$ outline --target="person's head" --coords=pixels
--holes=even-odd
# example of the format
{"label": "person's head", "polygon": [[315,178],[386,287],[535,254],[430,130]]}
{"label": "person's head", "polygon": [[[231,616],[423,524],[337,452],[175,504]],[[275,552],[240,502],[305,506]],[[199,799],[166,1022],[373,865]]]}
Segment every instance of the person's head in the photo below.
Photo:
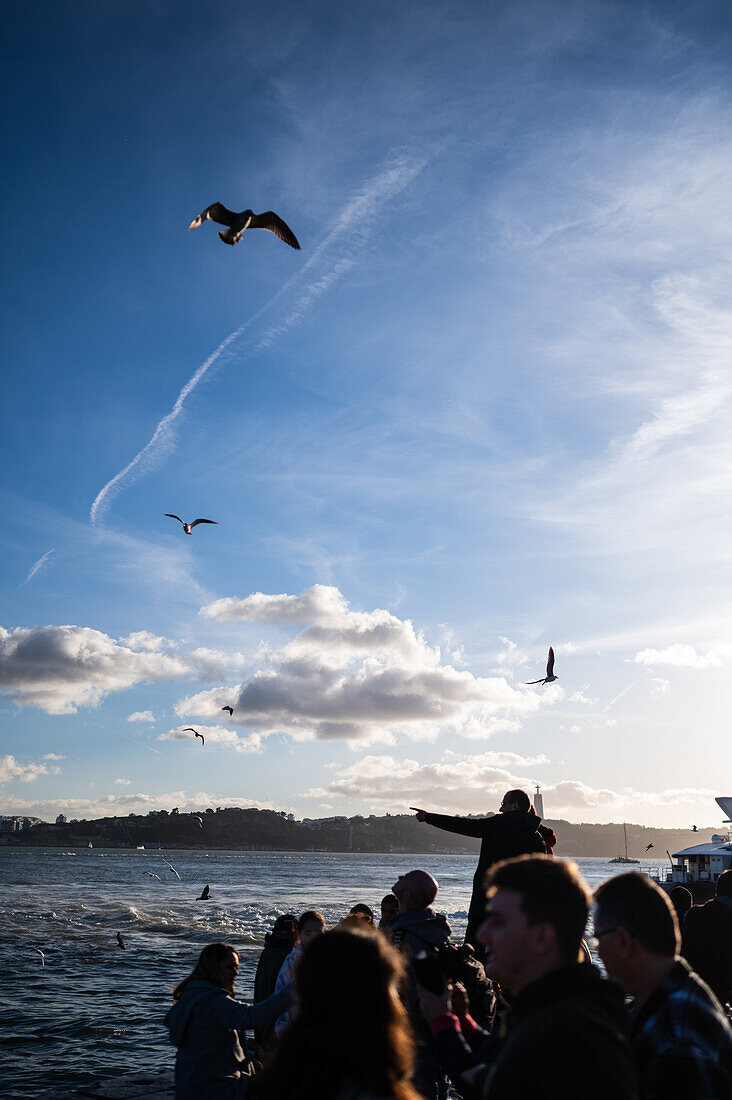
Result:
{"label": "person's head", "polygon": [[195,967],[192,972],[175,987],[173,994],[175,1000],[179,999],[190,981],[200,980],[209,982],[233,994],[238,973],[240,959],[237,950],[230,944],[218,942],[207,945],[202,949]]}
{"label": "person's head", "polygon": [[434,900],[438,891],[438,884],[432,875],[422,869],[416,869],[398,877],[392,889],[397,899],[400,912],[428,908]]}
{"label": "person's head", "polygon": [[720,874],[716,883],[716,895],[722,897],[732,898],[732,869],[728,869]]}
{"label": "person's head", "polygon": [[304,953],[295,977],[298,1012],[283,1036],[272,1063],[254,1080],[256,1097],[268,1100],[297,1095],[300,1100],[333,1100],[344,1093],[344,1087],[392,1100],[419,1100],[409,1082],[413,1061],[413,1044],[397,987],[404,974],[399,955],[374,931],[336,928],[317,938]]}
{"label": "person's head", "polygon": [[531,808],[531,801],[528,795],[525,791],[519,789],[515,789],[507,792],[503,797],[499,810],[502,813],[517,811],[528,812]]}
{"label": "person's head", "polygon": [[291,947],[294,947],[298,938],[298,918],[293,914],[285,914],[277,917],[273,926],[273,933],[280,939],[290,943]]}
{"label": "person's head", "polygon": [[515,995],[526,985],[551,971],[577,962],[588,914],[589,893],[576,865],[570,861],[561,861],[545,855],[524,855],[495,864],[488,877],[486,915],[476,937],[486,948],[485,968],[488,976],[497,980]]}
{"label": "person's head", "polygon": [[691,893],[685,886],[677,885],[670,890],[669,894],[669,898],[675,910],[680,924],[688,911],[692,907],[693,899]]}
{"label": "person's head", "polygon": [[355,903],[349,912],[349,916],[353,916],[362,921],[365,926],[369,926],[373,928],[375,925],[373,910],[369,906],[364,903]]}
{"label": "person's head", "polygon": [[298,931],[300,943],[306,946],[313,940],[324,933],[326,928],[326,922],[323,914],[315,910],[308,910],[301,915],[298,921]]}
{"label": "person's head", "polygon": [[388,924],[392,922],[399,913],[399,901],[394,893],[389,893],[382,898],[380,905],[381,917],[382,922]]}
{"label": "person's head", "polygon": [[600,957],[609,975],[619,981],[628,993],[644,999],[671,965],[680,949],[681,940],[677,915],[666,893],[647,877],[636,872],[629,872],[610,879],[595,890],[594,935]]}

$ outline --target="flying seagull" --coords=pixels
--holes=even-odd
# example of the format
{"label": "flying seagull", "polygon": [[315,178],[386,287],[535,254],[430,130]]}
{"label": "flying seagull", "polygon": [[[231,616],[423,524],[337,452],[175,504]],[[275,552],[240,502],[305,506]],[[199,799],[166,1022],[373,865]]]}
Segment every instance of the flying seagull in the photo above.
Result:
{"label": "flying seagull", "polygon": [[257,215],[250,208],[239,213],[230,211],[219,201],[208,207],[190,223],[189,231],[201,226],[206,219],[228,227],[225,231],[219,231],[218,235],[222,242],[232,246],[240,242],[245,230],[251,228],[261,228],[271,231],[281,240],[296,250],[300,250],[300,244],[292,231],[280,217],[271,210]]}
{"label": "flying seagull", "polygon": [[39,953],[41,957],[42,967],[45,967],[45,957],[44,953],[41,949],[37,949],[35,950]]}
{"label": "flying seagull", "polygon": [[203,518],[198,518],[191,523],[190,524],[185,522],[176,515],[167,513],[164,515],[169,518],[173,518],[177,520],[182,524],[185,534],[190,535],[192,534],[192,529],[199,524],[212,524],[217,525],[218,521],[214,521]]}
{"label": "flying seagull", "polygon": [[647,845],[645,850],[647,852],[652,848],[654,847],[654,844],[652,842]]}
{"label": "flying seagull", "polygon": [[149,876],[161,882],[160,877],[156,874],[150,871],[146,872]]}
{"label": "flying seagull", "polygon": [[126,949],[125,945],[120,932],[118,931],[116,935],[117,942],[120,948],[122,949]]}
{"label": "flying seagull", "polygon": [[531,682],[526,682],[527,685],[536,684],[543,684],[550,683],[559,678],[554,675],[554,664],[555,660],[553,648],[550,645],[548,653],[548,657],[545,677]]}
{"label": "flying seagull", "polygon": [[205,739],[203,735],[197,731],[190,727],[186,727],[182,732],[194,732],[195,736],[202,740],[202,745],[205,745]]}
{"label": "flying seagull", "polygon": [[195,900],[210,900],[210,888],[208,884],[204,886],[204,887],[200,896]]}
{"label": "flying seagull", "polygon": [[230,706],[227,705],[222,707],[222,711],[228,711],[229,715],[233,717],[234,710],[235,709]]}
{"label": "flying seagull", "polygon": [[182,881],[180,876],[176,869],[163,857],[161,857],[166,864],[169,868],[172,873],[175,874],[179,881]]}

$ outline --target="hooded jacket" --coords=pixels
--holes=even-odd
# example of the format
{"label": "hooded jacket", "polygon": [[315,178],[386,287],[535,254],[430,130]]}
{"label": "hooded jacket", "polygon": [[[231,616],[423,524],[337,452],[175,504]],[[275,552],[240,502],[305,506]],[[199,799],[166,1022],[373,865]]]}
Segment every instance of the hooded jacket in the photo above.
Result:
{"label": "hooded jacket", "polygon": [[254,1004],[258,1003],[268,997],[274,992],[277,979],[283,963],[293,947],[293,937],[291,932],[274,931],[265,935],[264,940],[264,948],[259,958],[255,975],[254,990]]}
{"label": "hooded jacket", "polygon": [[203,980],[193,979],[166,1015],[165,1023],[169,1030],[171,1043],[177,1047],[175,1071],[175,1099],[183,1100],[232,1100],[244,1094],[240,1075],[247,1062],[236,1030],[267,1026],[289,1005],[291,997],[290,988],[274,995],[254,1006],[238,1000],[216,985]]}
{"label": "hooded jacket", "polygon": [[498,1055],[484,1083],[482,1095],[487,1100],[514,1100],[533,1091],[532,1082],[544,1095],[572,1100],[637,1100],[638,1090],[631,1049],[627,1036],[629,1024],[622,991],[616,983],[601,977],[594,966],[574,964],[554,971],[524,987],[516,997],[503,1025]]}

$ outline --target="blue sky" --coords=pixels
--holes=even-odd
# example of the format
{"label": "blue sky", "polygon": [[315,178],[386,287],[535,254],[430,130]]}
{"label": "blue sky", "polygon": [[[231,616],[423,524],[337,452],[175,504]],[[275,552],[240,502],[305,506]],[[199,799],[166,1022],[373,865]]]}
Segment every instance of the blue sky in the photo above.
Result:
{"label": "blue sky", "polygon": [[[271,805],[303,816],[400,810],[414,804],[461,813],[495,809],[507,786],[541,784],[549,816],[666,825],[715,824],[730,770],[731,542],[732,277],[730,8],[718,3],[252,4],[137,2],[8,8],[2,92],[12,108],[6,132],[3,325],[6,351],[0,419],[3,477],[0,684],[2,810],[51,817],[218,805]],[[254,230],[234,249],[221,245],[211,224],[187,234],[190,219],[216,199],[235,209],[276,210],[296,231],[302,252]],[[552,643],[560,680],[542,689],[522,686],[540,674]],[[166,512],[218,520],[187,537]],[[206,747],[181,730],[190,724],[206,733]]]}

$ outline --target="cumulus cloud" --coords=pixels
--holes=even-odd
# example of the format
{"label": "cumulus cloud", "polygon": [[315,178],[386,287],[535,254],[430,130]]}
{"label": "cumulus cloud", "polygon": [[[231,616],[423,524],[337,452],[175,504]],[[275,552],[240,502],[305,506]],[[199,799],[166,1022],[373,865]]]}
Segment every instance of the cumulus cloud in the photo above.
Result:
{"label": "cumulus cloud", "polygon": [[[5,783],[13,781],[30,782],[34,780],[40,775],[49,774],[49,769],[45,764],[37,763],[20,764],[11,754],[0,756],[0,783]],[[52,759],[60,759],[59,757],[51,756]]]}
{"label": "cumulus cloud", "polygon": [[133,649],[141,649],[155,652],[170,644],[166,638],[155,635],[147,631],[137,631],[119,639],[120,643]]}
{"label": "cumulus cloud", "polygon": [[44,755],[42,759],[56,761],[65,759],[65,756],[50,752]]}
{"label": "cumulus cloud", "polygon": [[[365,803],[377,812],[405,812],[408,806],[417,805],[436,811],[461,814],[484,813],[497,808],[504,793],[511,788],[520,788],[530,793],[548,760],[545,756],[526,756],[504,752],[489,752],[471,755],[446,751],[438,762],[427,764],[408,759],[400,760],[391,755],[365,756],[350,766],[337,769],[335,778],[326,786],[307,790],[305,797]],[[574,778],[553,782],[540,780],[544,803],[551,817],[582,815],[586,821],[590,810],[592,819],[621,819],[625,812],[646,812],[648,807],[685,806],[703,809],[713,802],[714,792],[698,788],[671,789],[649,792],[629,787],[618,790],[598,788]]]}
{"label": "cumulus cloud", "polygon": [[[256,732],[245,737],[238,734],[233,730],[217,726],[198,724],[197,729],[203,736],[205,740],[205,747],[216,745],[232,749],[241,753],[253,753],[260,752],[262,748],[262,736]],[[200,743],[195,739],[195,735],[180,729],[171,729],[159,736],[157,740],[191,741],[193,738],[200,749]]]}
{"label": "cumulus cloud", "polygon": [[143,631],[142,647],[136,649],[129,636],[124,644],[99,631],[86,627],[66,625],[8,629],[0,628],[0,691],[6,692],[17,704],[35,706],[51,714],[72,714],[81,706],[97,706],[107,693],[121,691],[141,682],[163,681],[190,677],[214,679],[223,676],[231,659],[212,650],[199,649],[191,653],[162,653],[150,648],[150,635]]}
{"label": "cumulus cloud", "polygon": [[692,644],[673,644],[662,650],[652,649],[645,649],[637,653],[634,658],[635,662],[653,666],[661,665],[699,669],[722,667],[722,659],[716,651],[711,650],[705,655],[698,653]]}
{"label": "cumulus cloud", "polygon": [[439,646],[429,644],[410,622],[380,608],[367,612],[354,612],[336,587],[316,585],[297,595],[256,593],[244,599],[219,600],[201,610],[206,617],[223,620],[235,618],[264,622],[311,623],[281,649],[260,648],[258,659],[262,666],[234,690],[221,687],[179,700],[175,710],[182,716],[217,718],[223,705],[234,701],[233,723],[261,733],[281,731],[299,738],[340,739],[363,742],[391,741],[396,733],[419,739],[433,739],[446,729],[471,737],[485,737],[498,730],[517,730],[521,717],[563,697],[558,684],[540,695],[513,688],[503,676],[480,677],[444,662]]}
{"label": "cumulus cloud", "polygon": [[151,710],[147,710],[143,711],[137,711],[130,714],[126,720],[129,723],[154,723],[155,719]]}

